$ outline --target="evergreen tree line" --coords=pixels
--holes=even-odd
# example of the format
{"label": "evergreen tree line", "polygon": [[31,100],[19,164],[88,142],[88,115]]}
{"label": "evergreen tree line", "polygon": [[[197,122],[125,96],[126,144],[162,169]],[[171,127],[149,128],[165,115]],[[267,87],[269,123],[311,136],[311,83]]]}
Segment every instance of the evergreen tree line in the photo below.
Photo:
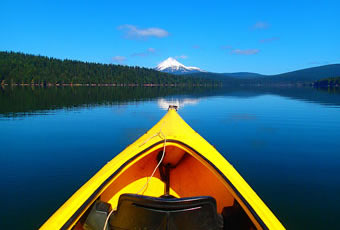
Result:
{"label": "evergreen tree line", "polygon": [[319,87],[335,87],[340,86],[340,77],[331,77],[333,78],[328,78],[319,80],[315,82],[314,81],[314,86]]}
{"label": "evergreen tree line", "polygon": [[220,84],[215,80],[200,78],[196,78],[188,76],[167,74],[143,67],[108,64],[91,63],[71,60],[63,60],[41,56],[32,55],[14,52],[0,52],[0,84],[37,84],[41,85],[56,84],[113,84],[117,85],[128,84],[143,85],[147,84],[168,85],[209,85]]}

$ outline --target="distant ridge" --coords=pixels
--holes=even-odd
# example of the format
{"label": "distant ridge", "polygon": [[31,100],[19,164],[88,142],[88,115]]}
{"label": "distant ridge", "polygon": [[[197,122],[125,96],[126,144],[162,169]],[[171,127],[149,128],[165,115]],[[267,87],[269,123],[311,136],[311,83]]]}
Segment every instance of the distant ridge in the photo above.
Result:
{"label": "distant ridge", "polygon": [[290,72],[273,75],[264,75],[256,73],[241,72],[237,73],[217,73],[205,72],[190,74],[190,76],[196,77],[213,79],[222,81],[228,84],[230,83],[235,84],[310,84],[318,80],[327,78],[336,77],[340,76],[340,64],[331,64],[315,67],[307,68]]}
{"label": "distant ridge", "polygon": [[330,65],[325,65],[321,66],[308,68],[289,72],[270,76],[267,76],[267,79],[269,79],[273,81],[296,82],[309,82],[319,80],[324,78],[335,77],[340,76],[340,64],[328,64]]}
{"label": "distant ridge", "polygon": [[310,84],[318,80],[332,77],[336,77],[340,76],[340,64],[332,64],[292,71],[285,73],[270,75],[265,75],[257,73],[247,72],[223,73],[218,73],[208,72],[204,71],[197,67],[189,67],[184,65],[173,58],[169,56],[169,58],[160,63],[155,69],[159,71],[179,75],[183,74],[199,78],[206,78],[208,79],[222,81],[227,84]]}
{"label": "distant ridge", "polygon": [[234,77],[240,79],[250,79],[264,77],[267,75],[257,74],[259,73],[243,72],[236,72],[234,73],[222,73],[222,75],[229,77]]}

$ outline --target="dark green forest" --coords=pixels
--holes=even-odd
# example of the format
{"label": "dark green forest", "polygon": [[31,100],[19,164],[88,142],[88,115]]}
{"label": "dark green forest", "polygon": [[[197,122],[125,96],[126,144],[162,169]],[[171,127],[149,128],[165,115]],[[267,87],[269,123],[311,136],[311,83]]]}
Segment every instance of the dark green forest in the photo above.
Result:
{"label": "dark green forest", "polygon": [[146,68],[134,66],[127,66],[110,64],[92,63],[70,60],[64,60],[53,58],[14,52],[0,52],[0,84],[19,85],[78,85],[113,85],[146,86],[150,85],[163,86],[207,86],[220,85],[229,86],[252,85],[311,85],[323,87],[328,85],[332,87],[340,84],[336,78],[340,73],[340,64],[334,64],[310,68],[274,75],[261,75],[253,73],[235,73],[223,74],[206,72],[180,75],[169,74]]}
{"label": "dark green forest", "polygon": [[0,52],[0,84],[23,84],[46,85],[80,84],[89,85],[93,84],[132,85],[145,85],[149,84],[162,85],[183,85],[187,86],[202,85],[210,85],[219,84],[219,82],[211,79],[195,78],[188,76],[173,75],[156,71],[148,68],[137,67],[108,64],[91,63],[71,60],[63,60],[41,56],[32,55],[14,52]]}
{"label": "dark green forest", "polygon": [[331,77],[333,78],[328,78],[319,80],[315,82],[314,81],[314,86],[319,87],[336,87],[340,86],[340,77]]}

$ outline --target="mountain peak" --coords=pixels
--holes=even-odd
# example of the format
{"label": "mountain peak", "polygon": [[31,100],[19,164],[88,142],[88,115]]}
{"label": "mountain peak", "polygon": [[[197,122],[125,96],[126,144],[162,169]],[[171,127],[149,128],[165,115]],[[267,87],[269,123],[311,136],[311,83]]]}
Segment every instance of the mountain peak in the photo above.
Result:
{"label": "mountain peak", "polygon": [[167,68],[172,67],[178,69],[181,67],[185,67],[184,65],[179,62],[174,58],[170,57],[168,57],[168,58],[159,64],[157,65],[156,69],[160,71],[162,71]]}
{"label": "mountain peak", "polygon": [[188,67],[179,62],[174,58],[172,57],[170,57],[168,58],[156,66],[158,67],[154,68],[159,71],[165,72],[179,74],[188,73],[199,72],[203,72],[197,67]]}

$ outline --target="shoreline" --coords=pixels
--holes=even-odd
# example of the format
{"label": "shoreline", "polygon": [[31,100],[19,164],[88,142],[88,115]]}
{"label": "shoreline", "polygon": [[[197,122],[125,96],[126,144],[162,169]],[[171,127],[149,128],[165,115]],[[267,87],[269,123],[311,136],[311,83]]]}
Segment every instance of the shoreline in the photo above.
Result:
{"label": "shoreline", "polygon": [[46,84],[26,84],[28,83],[20,84],[16,83],[14,84],[2,83],[0,85],[2,88],[7,87],[40,87],[44,88],[49,87],[252,87],[256,88],[261,87],[277,87],[281,88],[298,87],[311,87],[316,89],[319,88],[325,89],[330,88],[330,89],[335,88],[340,88],[340,85],[323,85],[323,86],[312,84],[284,84],[241,84],[237,85],[231,84],[232,85],[224,84],[168,84],[155,84],[151,83],[139,84],[127,84],[105,83],[77,84],[68,83],[58,84],[60,83],[54,84],[50,83]]}
{"label": "shoreline", "polygon": [[155,84],[151,83],[145,84],[124,84],[106,83],[102,83],[96,84],[98,83],[84,84],[50,84],[52,83],[46,84],[16,84],[18,83],[13,84],[9,84],[5,83],[6,84],[1,84],[1,86],[12,86],[10,87],[17,86],[25,86],[36,87],[34,86],[41,87],[60,87],[69,86],[74,87],[72,86],[81,87],[103,87],[101,86],[108,87],[212,87],[223,86],[220,84],[192,84]]}

